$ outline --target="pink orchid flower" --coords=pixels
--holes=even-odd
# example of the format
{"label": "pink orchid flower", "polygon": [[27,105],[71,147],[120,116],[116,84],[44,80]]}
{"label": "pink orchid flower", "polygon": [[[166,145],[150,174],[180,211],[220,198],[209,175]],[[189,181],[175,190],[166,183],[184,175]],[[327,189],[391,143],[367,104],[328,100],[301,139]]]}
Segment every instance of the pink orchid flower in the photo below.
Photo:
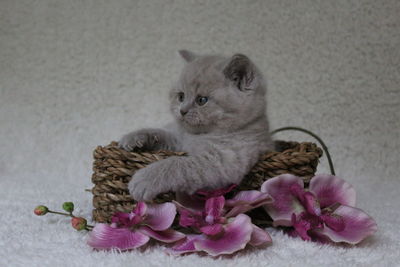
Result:
{"label": "pink orchid flower", "polygon": [[185,237],[185,235],[172,229],[169,229],[173,222],[176,214],[176,209],[175,205],[171,203],[157,204],[147,204],[139,201],[133,211],[129,213],[118,212],[114,214],[111,225],[101,223],[96,224],[89,236],[88,243],[91,247],[98,249],[115,249],[125,250],[137,248],[144,245],[149,241],[150,237],[163,242],[170,243],[175,242]]}
{"label": "pink orchid flower", "polygon": [[324,241],[329,240],[335,242],[344,242],[352,244],[356,244],[376,232],[377,226],[374,220],[360,209],[354,207],[356,200],[356,193],[352,186],[343,180],[332,175],[317,175],[312,178],[308,190],[304,189],[303,179],[289,174],[284,174],[268,180],[264,182],[260,191],[269,194],[275,201],[271,203],[267,203],[264,207],[273,220],[274,226],[293,226],[295,235],[299,235],[304,240],[317,240]]}
{"label": "pink orchid flower", "polygon": [[231,191],[237,187],[237,185],[236,184],[232,184],[226,187],[220,188],[219,188],[215,190],[207,191],[209,190],[200,190],[196,191],[195,195],[200,199],[206,200],[207,199],[213,197],[223,196],[227,194],[228,193],[233,192]]}
{"label": "pink orchid flower", "polygon": [[238,185],[234,184],[229,185],[229,186],[212,190],[208,190],[202,189],[195,192],[194,194],[190,195],[186,193],[182,192],[176,192],[176,202],[190,209],[202,211],[204,208],[206,200],[212,197],[215,197],[224,196],[229,193],[231,193],[233,189],[237,187],[237,186]]}
{"label": "pink orchid flower", "polygon": [[217,256],[223,254],[230,254],[242,249],[248,244],[255,246],[259,246],[271,243],[271,238],[267,232],[251,223],[250,217],[242,213],[272,201],[270,197],[266,194],[258,191],[242,191],[233,198],[226,201],[223,196],[211,197],[206,200],[204,210],[196,210],[187,208],[176,202],[180,216],[180,225],[184,227],[190,227],[200,233],[188,235],[176,245],[166,252],[176,255],[189,252],[204,251],[213,256]]}

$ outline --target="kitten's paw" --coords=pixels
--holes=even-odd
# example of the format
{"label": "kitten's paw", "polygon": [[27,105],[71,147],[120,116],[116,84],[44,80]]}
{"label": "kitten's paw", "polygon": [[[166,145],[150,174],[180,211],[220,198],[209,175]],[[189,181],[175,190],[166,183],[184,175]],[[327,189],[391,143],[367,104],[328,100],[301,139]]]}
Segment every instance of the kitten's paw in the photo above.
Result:
{"label": "kitten's paw", "polygon": [[131,195],[136,201],[150,201],[154,199],[158,194],[168,190],[165,188],[163,188],[163,183],[159,180],[157,175],[150,175],[151,171],[147,167],[138,171],[133,175],[132,180],[128,183],[128,188]]}
{"label": "kitten's paw", "polygon": [[154,133],[147,132],[142,130],[138,131],[132,132],[131,133],[124,135],[118,143],[119,147],[125,149],[123,150],[132,151],[137,148],[138,149],[144,149],[149,150],[154,149],[159,142],[159,140],[158,136]]}

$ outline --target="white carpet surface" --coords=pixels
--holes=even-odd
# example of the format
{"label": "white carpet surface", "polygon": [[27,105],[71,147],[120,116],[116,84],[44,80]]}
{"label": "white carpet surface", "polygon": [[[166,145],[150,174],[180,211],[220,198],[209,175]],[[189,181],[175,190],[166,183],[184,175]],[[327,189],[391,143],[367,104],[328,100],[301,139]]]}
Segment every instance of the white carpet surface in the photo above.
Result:
{"label": "white carpet surface", "polygon": [[[1,0],[0,6],[0,266],[268,266],[400,266],[400,156],[400,1],[205,1],[183,0],[179,1],[35,0]],[[232,257],[212,258],[192,255],[176,258],[164,254],[159,246],[126,253],[93,252],[85,243],[86,234],[75,232],[67,220],[57,216],[35,217],[31,211],[37,204],[45,204],[57,210],[63,201],[73,201],[80,208],[77,213],[89,217],[91,209],[91,195],[83,190],[91,187],[92,150],[99,144],[105,144],[136,128],[161,125],[170,120],[167,102],[168,88],[180,71],[181,63],[175,52],[182,47],[202,53],[244,53],[253,59],[267,76],[269,85],[268,112],[273,128],[291,125],[301,126],[317,133],[324,139],[331,150],[338,174],[354,185],[358,193],[358,205],[377,220],[379,232],[356,247],[321,245],[287,237],[280,232],[271,230],[274,245],[264,250],[247,250]],[[282,139],[313,140],[302,134],[279,134]],[[320,172],[328,172],[326,159],[321,161]]]}

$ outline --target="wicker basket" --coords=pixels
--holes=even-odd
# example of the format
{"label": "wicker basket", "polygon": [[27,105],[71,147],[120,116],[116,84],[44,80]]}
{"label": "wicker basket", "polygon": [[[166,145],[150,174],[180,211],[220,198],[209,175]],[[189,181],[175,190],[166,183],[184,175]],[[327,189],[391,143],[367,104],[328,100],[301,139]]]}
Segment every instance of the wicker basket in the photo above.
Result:
{"label": "wicker basket", "polygon": [[[118,148],[116,142],[113,142],[109,145],[104,147],[98,146],[94,152],[94,159],[92,181],[95,185],[92,190],[93,196],[93,220],[97,222],[109,222],[112,215],[115,211],[127,212],[131,211],[135,202],[128,193],[127,185],[135,171],[146,166],[151,163],[168,157],[174,155],[182,156],[186,154],[182,152],[161,151],[155,152],[128,152],[122,149]],[[322,155],[322,150],[313,143],[305,142],[301,143],[291,142],[277,141],[277,146],[280,150],[265,153],[237,188],[239,190],[259,189],[263,181],[275,176],[286,173],[290,173],[302,177],[306,183],[315,173],[319,159]],[[171,201],[174,197],[172,192],[159,195],[154,201],[159,202]]]}

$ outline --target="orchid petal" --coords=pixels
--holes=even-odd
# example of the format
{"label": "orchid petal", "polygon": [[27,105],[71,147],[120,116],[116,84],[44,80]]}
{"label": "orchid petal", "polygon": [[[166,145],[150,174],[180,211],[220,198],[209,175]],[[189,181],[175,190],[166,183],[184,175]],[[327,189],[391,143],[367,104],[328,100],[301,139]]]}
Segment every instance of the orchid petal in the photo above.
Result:
{"label": "orchid petal", "polygon": [[264,207],[273,220],[273,225],[276,226],[282,225],[283,226],[292,226],[291,218],[293,213],[297,214],[301,213],[304,209],[298,199],[293,195],[292,190],[293,186],[301,186],[303,189],[304,185],[302,179],[293,175],[289,174],[285,174],[272,178],[264,182],[261,187],[261,191],[270,195],[275,202],[267,203]]}
{"label": "orchid petal", "polygon": [[342,231],[336,231],[327,226],[317,231],[322,234],[330,238],[334,242],[344,242],[352,244],[357,244],[365,238],[371,235],[377,231],[377,226],[374,220],[364,212],[360,209],[343,205],[336,209],[333,213],[334,216],[340,216],[343,221],[345,226]]}
{"label": "orchid petal", "polygon": [[256,208],[265,204],[273,202],[272,198],[266,193],[261,192],[256,190],[251,190],[247,191],[241,191],[232,198],[226,201],[226,206],[233,207],[224,217],[234,217],[240,213],[244,213],[248,211]]}
{"label": "orchid petal", "polygon": [[89,246],[98,249],[111,249],[115,248],[123,250],[132,249],[139,247],[145,244],[149,241],[149,237],[142,233],[125,228],[114,228],[106,224],[96,224],[92,231],[89,233],[89,237],[87,242]]}
{"label": "orchid petal", "polygon": [[250,240],[253,229],[250,218],[247,215],[241,214],[234,218],[232,222],[228,223],[225,227],[225,232],[220,238],[216,239],[203,238],[199,238],[194,241],[194,245],[196,249],[204,251],[213,256],[224,254],[231,254],[241,249],[243,249]]}
{"label": "orchid petal", "polygon": [[194,245],[195,240],[199,239],[197,238],[202,238],[202,235],[187,235],[185,240],[184,238],[171,248],[166,250],[167,253],[176,256],[184,253],[193,252],[197,251],[197,250]]}
{"label": "orchid petal", "polygon": [[208,199],[214,197],[224,196],[226,194],[230,192],[235,188],[238,186],[235,184],[231,184],[231,185],[226,187],[220,188],[213,190],[197,190],[195,194],[200,197],[204,199]]}
{"label": "orchid petal", "polygon": [[259,246],[272,243],[272,240],[268,232],[254,225],[252,225],[253,229],[249,243],[250,245],[255,246]]}
{"label": "orchid petal", "polygon": [[147,209],[147,205],[143,202],[138,202],[132,212],[127,213],[123,212],[117,212],[112,216],[111,221],[112,225],[116,225],[119,227],[130,227],[134,225],[138,224],[143,221],[143,216],[145,213]]}
{"label": "orchid petal", "polygon": [[179,212],[179,225],[183,226],[184,227],[189,227],[193,226],[196,227],[200,227],[203,223],[203,215],[201,211],[193,210],[187,208],[183,206],[179,203],[175,201],[172,202],[176,205],[176,207]]}
{"label": "orchid petal", "polygon": [[272,202],[272,200],[270,196],[266,193],[261,192],[257,190],[248,190],[246,191],[241,191],[238,193],[232,198],[226,201],[226,206],[235,206],[241,204],[251,204],[253,205],[257,204],[257,205],[264,202]]}
{"label": "orchid petal", "polygon": [[338,203],[349,206],[355,206],[356,202],[356,193],[353,187],[348,183],[342,179],[332,175],[324,174],[319,174],[312,178],[309,187],[309,191],[314,193],[319,201],[321,208],[324,208],[332,205]]}
{"label": "orchid petal", "polygon": [[306,192],[304,188],[304,184],[303,186],[297,183],[292,183],[290,187],[290,193],[295,197],[303,204],[304,202],[304,195]]}
{"label": "orchid petal", "polygon": [[225,200],[223,196],[218,196],[220,197],[214,197],[207,199],[206,203],[205,204],[205,212],[206,214],[205,221],[210,224],[214,224],[214,222],[218,220],[221,216],[222,211],[225,203]]}
{"label": "orchid petal", "polygon": [[141,217],[145,215],[147,213],[147,209],[148,207],[145,202],[138,202],[135,207],[133,211],[136,215]]}
{"label": "orchid petal", "polygon": [[303,195],[303,199],[302,203],[304,207],[308,213],[313,215],[320,216],[321,214],[321,209],[319,205],[319,203],[315,196],[310,192],[305,192]]}
{"label": "orchid petal", "polygon": [[181,209],[180,211],[179,224],[184,227],[189,227],[194,226],[198,227],[200,225],[200,221],[201,215],[200,216],[196,216],[191,212],[190,211],[185,209]]}
{"label": "orchid petal", "polygon": [[130,227],[138,223],[141,219],[141,217],[137,216],[132,212],[128,213],[122,212],[115,212],[112,217],[111,219],[111,223],[116,225],[119,227]]}
{"label": "orchid petal", "polygon": [[327,213],[329,214],[324,214],[320,216],[320,217],[327,227],[336,232],[340,232],[344,230],[346,225],[342,217],[334,214],[331,214]]}
{"label": "orchid petal", "polygon": [[255,207],[254,208],[258,207],[267,203],[272,203],[273,201],[271,197],[266,193],[261,192],[257,190],[249,190],[247,191],[241,191],[232,198],[226,201],[226,206],[233,207],[233,206],[237,206],[243,204],[250,204]]}
{"label": "orchid petal", "polygon": [[138,229],[138,231],[152,238],[166,243],[170,243],[175,242],[184,238],[185,236],[184,234],[179,232],[172,229],[168,229],[163,231],[156,231],[147,226],[143,226]]}
{"label": "orchid petal", "polygon": [[201,227],[200,230],[203,233],[207,235],[212,236],[219,234],[224,230],[222,224],[216,224],[212,225],[209,225]]}
{"label": "orchid petal", "polygon": [[177,202],[182,206],[183,206],[192,210],[203,211],[205,203],[205,200],[196,195],[190,195],[186,193],[182,192],[176,192],[176,202]]}
{"label": "orchid petal", "polygon": [[169,203],[157,204],[151,204],[147,205],[147,211],[146,216],[144,222],[146,225],[157,231],[165,230],[171,226],[174,220],[176,213],[176,208],[174,204],[167,202]]}
{"label": "orchid petal", "polygon": [[297,217],[297,215],[293,213],[292,216],[292,223],[294,228],[296,232],[303,240],[310,241],[312,238],[309,231],[315,229],[322,229],[323,227],[323,223],[321,219],[317,216],[310,214],[306,212],[302,212]]}
{"label": "orchid petal", "polygon": [[317,242],[323,244],[332,244],[332,240],[331,240],[326,236],[322,234],[317,230],[308,231],[312,241]]}
{"label": "orchid petal", "polygon": [[311,228],[310,224],[308,221],[299,219],[293,212],[292,217],[292,224],[297,235],[298,235],[304,240],[310,241],[311,239],[311,238],[308,234],[308,230],[312,229]]}
{"label": "orchid petal", "polygon": [[245,213],[253,209],[254,209],[254,207],[248,204],[241,204],[243,205],[236,206],[234,207],[226,213],[225,217],[228,218],[237,216],[237,215]]}

